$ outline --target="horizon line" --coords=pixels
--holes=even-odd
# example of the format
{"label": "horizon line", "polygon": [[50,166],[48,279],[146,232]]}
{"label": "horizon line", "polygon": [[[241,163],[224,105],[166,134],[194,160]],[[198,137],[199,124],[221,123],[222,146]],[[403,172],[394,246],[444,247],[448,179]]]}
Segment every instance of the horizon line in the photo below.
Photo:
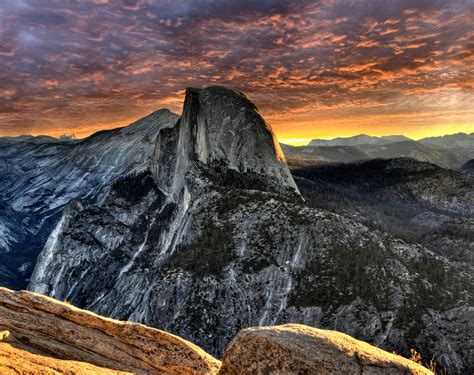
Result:
{"label": "horizon line", "polygon": [[[310,141],[316,140],[329,141],[339,139],[347,139],[362,136],[367,136],[375,138],[400,137],[405,137],[413,141],[418,141],[430,138],[438,138],[448,136],[458,135],[459,134],[470,135],[474,134],[474,132],[464,132],[460,132],[446,133],[446,134],[423,137],[412,137],[402,134],[377,135],[368,133],[360,133],[352,135],[346,135],[326,137],[302,138],[281,138],[276,136],[278,142],[282,144],[294,146],[309,146]],[[0,138],[8,138],[12,139],[24,137],[30,137],[35,138],[46,137],[60,140],[60,137],[73,137],[70,141],[76,140],[77,141],[86,139],[100,132],[110,131],[127,127],[135,123],[130,123],[132,124],[105,129],[102,129],[92,133],[83,137],[76,137],[74,133],[66,134],[62,134],[58,136],[47,134],[29,134],[7,135],[0,135]]]}

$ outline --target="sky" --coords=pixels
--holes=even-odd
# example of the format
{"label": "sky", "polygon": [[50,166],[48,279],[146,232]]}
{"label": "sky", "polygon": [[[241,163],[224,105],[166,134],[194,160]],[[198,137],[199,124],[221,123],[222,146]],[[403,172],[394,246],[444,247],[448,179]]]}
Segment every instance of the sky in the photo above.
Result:
{"label": "sky", "polygon": [[330,138],[364,133],[374,135],[403,134],[413,138],[474,131],[474,0],[324,0],[318,1],[292,0],[1,0],[0,8],[0,135],[38,134],[86,136],[96,131],[126,125],[151,112],[165,107],[180,114],[186,86],[201,87],[218,84],[234,87],[246,93],[256,104],[283,143],[304,144],[314,138]]}

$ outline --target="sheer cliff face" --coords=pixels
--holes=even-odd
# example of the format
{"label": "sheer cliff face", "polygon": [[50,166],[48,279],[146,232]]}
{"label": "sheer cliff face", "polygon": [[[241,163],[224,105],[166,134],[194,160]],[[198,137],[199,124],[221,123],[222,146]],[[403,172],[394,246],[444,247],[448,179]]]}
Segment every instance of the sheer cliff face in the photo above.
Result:
{"label": "sheer cliff face", "polygon": [[150,170],[124,177],[115,183],[106,199],[98,206],[72,201],[41,254],[30,284],[31,289],[111,317],[141,322],[173,332],[219,355],[230,339],[243,327],[293,322],[340,330],[387,349],[404,352],[415,346],[428,356],[435,355],[445,365],[457,371],[473,366],[468,332],[460,334],[472,316],[472,276],[468,267],[452,264],[419,246],[410,245],[337,215],[307,207],[294,187],[294,182],[280,154],[271,130],[244,95],[218,86],[202,90],[188,89],[182,118],[175,126],[160,130]]}
{"label": "sheer cliff face", "polygon": [[184,185],[185,176],[192,161],[197,161],[205,165],[214,165],[218,164],[242,173],[249,172],[260,174],[281,185],[297,191],[293,178],[286,164],[284,156],[271,128],[262,117],[252,102],[242,93],[219,86],[215,86],[204,89],[187,88],[182,117],[176,127],[161,132],[158,137],[152,168],[156,180],[163,191],[177,197]]}

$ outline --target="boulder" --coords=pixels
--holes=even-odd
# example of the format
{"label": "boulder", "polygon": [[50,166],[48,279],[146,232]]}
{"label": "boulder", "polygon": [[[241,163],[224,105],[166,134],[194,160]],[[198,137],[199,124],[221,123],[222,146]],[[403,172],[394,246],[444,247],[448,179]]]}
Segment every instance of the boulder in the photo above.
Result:
{"label": "boulder", "polygon": [[[218,372],[220,362],[192,343],[166,332],[139,324],[109,319],[41,295],[24,291],[15,292],[5,288],[0,288],[0,357],[0,374],[10,373],[14,370],[35,373],[41,368],[46,373],[56,373],[65,370],[81,373],[107,373],[106,369],[125,372],[140,373],[193,374],[214,374]],[[97,367],[106,368],[98,371]]]}
{"label": "boulder", "polygon": [[433,374],[429,370],[405,358],[384,351],[342,333],[335,331],[323,330],[296,324],[287,324],[279,326],[249,328],[241,330],[224,352],[220,375],[263,374],[389,374]]}

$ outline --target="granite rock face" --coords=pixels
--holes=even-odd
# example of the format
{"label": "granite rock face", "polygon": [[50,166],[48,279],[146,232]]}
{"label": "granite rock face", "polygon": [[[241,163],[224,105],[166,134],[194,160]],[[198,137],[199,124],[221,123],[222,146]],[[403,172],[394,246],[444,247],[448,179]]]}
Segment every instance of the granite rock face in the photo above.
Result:
{"label": "granite rock face", "polygon": [[423,375],[433,374],[428,369],[402,357],[386,352],[339,332],[322,330],[296,324],[288,324],[280,326],[252,328],[242,330],[232,341],[226,349],[224,353],[220,375],[236,375],[249,373],[257,375],[264,374],[361,374],[383,375],[388,374],[414,374]]}
{"label": "granite rock face", "polygon": [[[452,263],[421,246],[410,244],[341,216],[307,206],[297,191],[271,131],[251,102],[240,93],[219,86],[201,90],[188,88],[182,118],[175,126],[160,130],[153,158],[147,170],[126,176],[115,182],[106,198],[97,206],[78,200],[71,202],[42,252],[29,286],[31,290],[73,303],[106,316],[143,323],[174,333],[199,345],[219,357],[228,343],[242,328],[292,322],[342,331],[384,349],[404,354],[414,347],[426,358],[442,358],[442,365],[456,373],[473,368],[473,348],[468,333],[453,334],[454,330],[465,333],[465,320],[473,318],[473,272],[467,265]],[[430,323],[431,315],[438,318]]]}
{"label": "granite rock face", "polygon": [[[86,362],[53,358],[47,355],[42,355],[35,351],[33,351],[27,346],[16,343],[12,344],[0,341],[0,371],[3,375],[24,374],[40,374],[44,375],[69,374],[93,375],[102,374],[106,375],[133,374],[130,372],[109,369],[102,367],[96,366]],[[9,331],[3,331],[4,335]]]}
{"label": "granite rock face", "polygon": [[[49,370],[54,373],[71,371],[76,368],[77,373],[111,373],[106,369],[129,373],[209,374],[217,373],[221,363],[196,346],[180,338],[159,330],[138,324],[107,319],[90,312],[79,309],[50,298],[27,292],[16,292],[0,287],[0,327],[3,333],[0,342],[0,373],[11,369],[19,371]],[[2,359],[5,355],[9,355],[7,360]]]}
{"label": "granite rock face", "polygon": [[286,164],[284,156],[271,128],[262,117],[252,102],[242,93],[219,86],[214,86],[204,89],[187,88],[182,117],[175,127],[161,131],[158,137],[152,168],[153,174],[161,190],[177,199],[185,184],[185,177],[193,162],[198,162],[204,165],[216,165],[242,173],[255,173],[266,177],[282,186],[297,190],[294,180]]}
{"label": "granite rock face", "polygon": [[64,141],[49,137],[36,137],[24,136],[12,138],[0,138],[0,255],[4,261],[0,266],[0,285],[16,289],[26,288],[28,280],[33,270],[37,256],[44,246],[49,235],[60,219],[64,207],[71,199],[80,198],[91,204],[101,201],[107,194],[113,181],[119,177],[132,171],[145,169],[151,158],[155,145],[156,137],[160,129],[174,125],[179,117],[167,110],[159,110],[127,127],[98,132],[84,139]]}

